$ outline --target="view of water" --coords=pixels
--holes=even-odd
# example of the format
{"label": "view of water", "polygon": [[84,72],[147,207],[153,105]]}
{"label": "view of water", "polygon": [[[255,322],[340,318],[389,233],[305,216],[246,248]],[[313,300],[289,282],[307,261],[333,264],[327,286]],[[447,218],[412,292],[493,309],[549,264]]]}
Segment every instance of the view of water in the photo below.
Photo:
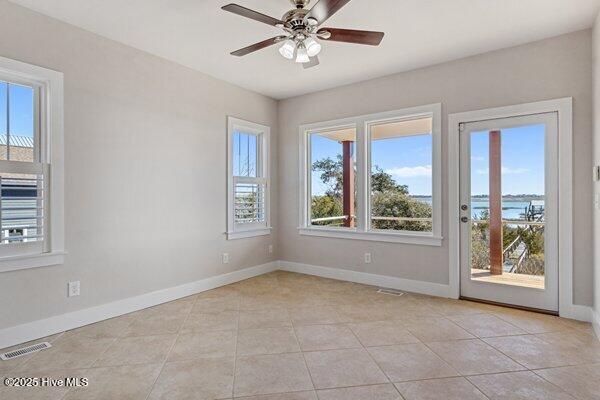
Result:
{"label": "view of water", "polygon": [[[503,200],[503,210],[502,215],[503,219],[522,219],[522,215],[525,211],[525,208],[529,205],[529,201],[507,200]],[[482,198],[471,198],[471,206],[472,214],[478,215],[487,210],[489,210],[489,203],[488,199]],[[432,201],[431,197],[420,197],[415,199],[431,205]]]}

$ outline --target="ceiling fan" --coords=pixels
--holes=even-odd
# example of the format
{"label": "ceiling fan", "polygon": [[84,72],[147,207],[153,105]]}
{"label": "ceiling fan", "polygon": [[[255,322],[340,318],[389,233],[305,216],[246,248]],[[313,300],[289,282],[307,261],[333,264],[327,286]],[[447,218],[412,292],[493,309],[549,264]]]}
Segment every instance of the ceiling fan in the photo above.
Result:
{"label": "ceiling fan", "polygon": [[240,57],[275,44],[282,43],[279,49],[280,54],[286,58],[303,64],[303,68],[310,68],[319,64],[318,55],[322,48],[318,40],[335,41],[376,46],[380,44],[384,36],[384,32],[379,32],[320,27],[325,21],[347,4],[351,0],[320,0],[310,9],[306,8],[311,0],[290,0],[295,8],[285,13],[280,20],[236,4],[229,4],[222,7],[223,10],[283,29],[285,34],[262,41],[230,53]]}

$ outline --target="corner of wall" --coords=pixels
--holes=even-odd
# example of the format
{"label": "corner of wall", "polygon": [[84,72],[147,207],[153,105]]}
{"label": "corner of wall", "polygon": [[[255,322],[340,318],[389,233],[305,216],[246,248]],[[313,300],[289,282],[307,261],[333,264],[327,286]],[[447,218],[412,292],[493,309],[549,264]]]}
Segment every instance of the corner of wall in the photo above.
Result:
{"label": "corner of wall", "polygon": [[[596,166],[600,165],[600,13],[593,26],[592,43],[592,49],[593,111],[593,165]],[[600,182],[596,180],[593,184],[593,221],[594,225],[593,230],[593,252],[594,300],[592,312],[592,321],[596,334],[600,339]]]}
{"label": "corner of wall", "polygon": [[592,309],[593,314],[592,316],[592,320],[593,328],[597,338],[600,340],[600,311],[596,309],[596,307]]}

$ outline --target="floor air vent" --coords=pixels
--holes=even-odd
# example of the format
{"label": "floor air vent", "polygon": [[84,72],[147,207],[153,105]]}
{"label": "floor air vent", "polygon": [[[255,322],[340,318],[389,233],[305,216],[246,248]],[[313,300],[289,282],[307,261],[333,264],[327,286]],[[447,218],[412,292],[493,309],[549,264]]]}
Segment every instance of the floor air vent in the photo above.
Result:
{"label": "floor air vent", "polygon": [[42,342],[44,343],[40,343],[25,347],[15,350],[0,354],[0,359],[5,360],[9,360],[45,349],[51,347],[51,344],[47,342]]}
{"label": "floor air vent", "polygon": [[401,296],[405,293],[398,290],[385,288],[379,288],[377,292],[383,294],[397,296]]}

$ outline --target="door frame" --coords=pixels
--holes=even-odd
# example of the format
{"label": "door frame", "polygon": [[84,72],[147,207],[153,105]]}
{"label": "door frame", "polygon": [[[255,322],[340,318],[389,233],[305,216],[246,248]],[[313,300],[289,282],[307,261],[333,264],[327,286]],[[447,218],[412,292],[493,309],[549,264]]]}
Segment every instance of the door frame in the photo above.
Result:
{"label": "door frame", "polygon": [[559,160],[558,171],[558,224],[559,228],[558,240],[559,316],[590,321],[589,307],[573,305],[573,244],[572,197],[572,160],[573,156],[572,109],[573,98],[568,97],[558,99],[494,108],[450,114],[448,116],[448,210],[449,222],[448,226],[449,248],[449,275],[450,297],[455,298],[460,298],[460,191],[459,187],[460,165],[460,124],[500,118],[512,117],[554,112],[558,113],[558,156]]}
{"label": "door frame", "polygon": [[[460,218],[467,217],[469,222],[460,224],[461,236],[459,240],[461,256],[460,267],[460,297],[479,299],[554,313],[558,313],[559,301],[558,230],[559,232],[558,213],[559,206],[558,193],[558,117],[557,112],[552,112],[473,122],[461,123],[460,176],[459,181],[460,191],[460,205],[468,204],[468,212],[460,212]],[[475,210],[471,209],[472,191],[472,166],[471,153],[472,133],[499,131],[504,143],[503,133],[506,129],[527,127],[535,125],[543,125],[543,156],[545,215],[544,242],[544,288],[527,288],[516,285],[505,285],[489,282],[479,282],[472,279],[471,261],[472,245],[472,222]],[[491,180],[491,174],[486,178]],[[506,177],[502,177],[503,184]]]}

